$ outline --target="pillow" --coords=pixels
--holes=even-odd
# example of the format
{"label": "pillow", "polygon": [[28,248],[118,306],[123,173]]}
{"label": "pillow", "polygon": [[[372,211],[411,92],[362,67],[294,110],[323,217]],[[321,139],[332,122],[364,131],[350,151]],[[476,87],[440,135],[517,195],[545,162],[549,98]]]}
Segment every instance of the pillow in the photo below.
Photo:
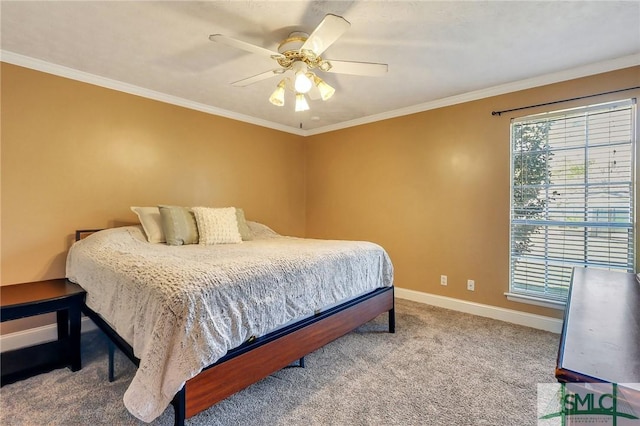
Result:
{"label": "pillow", "polygon": [[205,245],[235,243],[239,243],[243,241],[238,228],[238,224],[235,207],[221,208],[195,207],[192,210],[195,216],[199,233],[199,245]]}
{"label": "pillow", "polygon": [[188,208],[176,206],[169,206],[162,205],[158,206],[160,214],[162,228],[166,239],[166,243],[170,245],[178,245],[197,244],[199,241],[198,229],[194,215]]}
{"label": "pillow", "polygon": [[280,235],[267,226],[263,224],[251,221],[247,221],[247,224],[251,232],[253,238],[261,238],[259,239],[267,238],[271,238],[280,236]]}
{"label": "pillow", "polygon": [[162,227],[160,213],[158,207],[131,207],[131,210],[137,215],[146,235],[147,239],[150,243],[164,243],[166,240]]}
{"label": "pillow", "polygon": [[239,208],[236,208],[236,216],[238,224],[238,228],[241,235],[242,240],[245,241],[251,240],[253,239],[251,231],[246,221],[243,209]]}

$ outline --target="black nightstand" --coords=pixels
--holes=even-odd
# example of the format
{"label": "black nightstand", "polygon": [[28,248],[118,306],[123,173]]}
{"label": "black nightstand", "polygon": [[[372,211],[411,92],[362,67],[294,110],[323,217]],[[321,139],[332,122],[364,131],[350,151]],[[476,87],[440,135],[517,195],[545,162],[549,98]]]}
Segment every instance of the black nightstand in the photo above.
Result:
{"label": "black nightstand", "polygon": [[49,280],[4,286],[0,286],[0,322],[52,312],[57,313],[57,324],[58,340],[5,352],[0,355],[1,373],[0,384],[5,385],[38,374],[67,366],[73,371],[81,369],[80,339],[81,319],[81,310],[86,293],[81,287],[64,279]]}

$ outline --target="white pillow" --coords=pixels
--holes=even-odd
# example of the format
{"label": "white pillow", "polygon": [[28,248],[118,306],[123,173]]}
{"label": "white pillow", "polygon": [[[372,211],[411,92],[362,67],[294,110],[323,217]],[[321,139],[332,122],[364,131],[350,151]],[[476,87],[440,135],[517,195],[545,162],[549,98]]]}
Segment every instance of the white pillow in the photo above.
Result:
{"label": "white pillow", "polygon": [[163,243],[166,241],[162,226],[160,213],[158,207],[131,207],[131,210],[136,213],[141,223],[148,240],[151,243]]}
{"label": "white pillow", "polygon": [[199,245],[205,245],[234,243],[239,243],[243,241],[239,230],[235,207],[222,208],[194,207],[192,210],[196,219],[199,235]]}

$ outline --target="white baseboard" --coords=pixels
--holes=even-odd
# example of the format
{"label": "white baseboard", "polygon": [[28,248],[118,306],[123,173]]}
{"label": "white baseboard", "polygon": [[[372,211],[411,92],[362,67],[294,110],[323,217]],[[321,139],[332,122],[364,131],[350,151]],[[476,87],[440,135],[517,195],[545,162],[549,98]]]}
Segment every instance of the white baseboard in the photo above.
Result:
{"label": "white baseboard", "polygon": [[[53,341],[57,339],[57,324],[50,324],[43,326],[7,334],[0,335],[0,352],[12,350],[47,342]],[[86,332],[97,329],[97,326],[87,317],[83,317],[81,323],[81,331]]]}
{"label": "white baseboard", "polygon": [[561,333],[563,321],[560,319],[498,307],[437,295],[406,289],[395,287],[395,297],[448,309],[503,321],[556,333]]}

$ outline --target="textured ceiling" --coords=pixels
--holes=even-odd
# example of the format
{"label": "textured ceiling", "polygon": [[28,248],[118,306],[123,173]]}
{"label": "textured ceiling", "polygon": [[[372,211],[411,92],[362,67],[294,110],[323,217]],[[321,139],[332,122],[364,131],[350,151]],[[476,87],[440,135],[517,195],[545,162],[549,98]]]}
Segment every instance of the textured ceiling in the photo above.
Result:
{"label": "textured ceiling", "polygon": [[[623,58],[629,63],[640,63],[640,1],[573,2],[561,1],[510,2],[354,1],[214,1],[210,2],[120,1],[103,2],[89,1],[2,1],[0,8],[2,60],[15,63],[30,58],[169,96],[232,117],[280,129],[305,132],[330,130],[431,102],[533,78]],[[322,55],[326,59],[389,63],[389,73],[381,78],[318,73],[337,90],[329,101],[310,101],[311,111],[294,112],[291,97],[283,107],[272,106],[267,99],[279,81],[278,76],[247,87],[234,87],[229,83],[275,68],[274,60],[209,41],[209,34],[219,33],[273,50],[292,30],[311,32],[327,13],[341,15],[351,22],[351,28]]]}

